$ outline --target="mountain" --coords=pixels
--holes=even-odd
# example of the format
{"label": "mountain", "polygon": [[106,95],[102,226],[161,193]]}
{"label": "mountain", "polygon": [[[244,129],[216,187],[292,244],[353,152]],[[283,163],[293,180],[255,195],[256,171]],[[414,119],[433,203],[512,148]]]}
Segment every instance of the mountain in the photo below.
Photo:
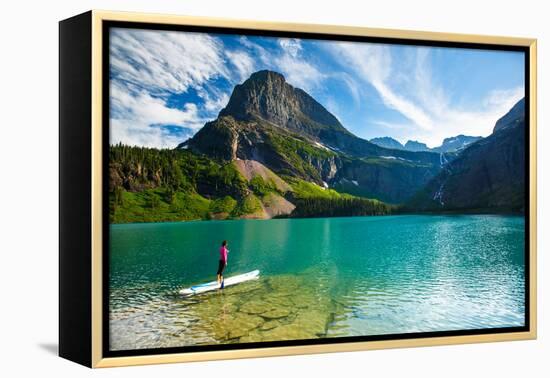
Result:
{"label": "mountain", "polygon": [[508,128],[516,126],[520,123],[524,121],[525,115],[525,99],[523,98],[514,105],[511,110],[497,121],[493,130],[493,132],[499,131]]}
{"label": "mountain", "polygon": [[393,149],[403,150],[404,146],[398,141],[390,137],[376,137],[378,138],[373,138],[369,140],[372,143],[384,148]]}
{"label": "mountain", "polygon": [[287,83],[283,75],[270,71],[260,71],[253,74],[243,83],[235,87],[228,103],[216,120],[209,122],[191,138],[177,147],[225,161],[250,160],[261,163],[283,178],[294,178],[314,183],[321,187],[332,187],[342,192],[374,198],[391,203],[401,203],[408,199],[441,169],[440,154],[429,152],[413,152],[384,148],[356,136],[349,131],[327,110],[306,92]]}
{"label": "mountain", "polygon": [[379,137],[368,140],[371,142],[381,147],[390,149],[405,150],[413,152],[424,151],[443,153],[450,153],[458,151],[464,148],[468,145],[481,139],[483,137],[461,135],[453,137],[445,138],[441,146],[433,148],[429,148],[426,144],[415,141],[407,141],[405,145],[403,145],[398,141],[390,137]]}
{"label": "mountain", "polygon": [[445,138],[441,146],[431,149],[432,151],[445,153],[458,151],[475,142],[483,138],[482,137],[476,136],[467,136],[462,134],[455,137]]}
{"label": "mountain", "polygon": [[[417,162],[437,164],[439,157],[432,154],[412,154],[407,151],[391,151],[356,136],[347,130],[334,116],[312,97],[304,91],[287,83],[283,75],[274,71],[263,70],[252,74],[244,83],[235,86],[227,106],[220,112],[217,120],[206,125],[191,139],[180,145],[180,147],[188,146],[198,151],[210,149],[206,135],[212,136],[213,129],[219,128],[214,123],[230,118],[237,123],[255,124],[262,126],[273,126],[284,132],[296,135],[319,148],[356,157],[386,156],[393,154],[397,157]],[[225,158],[231,156],[225,151]]]}
{"label": "mountain", "polygon": [[416,141],[414,141],[408,140],[404,146],[404,150],[405,149],[409,151],[418,152],[422,151],[423,152],[430,151],[430,150],[425,143],[423,143]]}
{"label": "mountain", "polygon": [[505,115],[497,121],[492,134],[488,137],[473,143],[461,151],[455,159],[444,166],[441,172],[435,177],[407,203],[407,208],[411,210],[494,211],[524,211],[525,205],[525,121],[524,100],[522,99]]}
{"label": "mountain", "polygon": [[273,71],[263,70],[253,74],[242,84],[235,87],[227,105],[220,113],[218,117],[230,116],[239,121],[247,121],[260,119],[299,134],[309,136],[317,140],[322,140],[328,134],[352,135],[341,124],[336,117],[328,111],[303,90],[290,86],[286,81],[283,75]]}

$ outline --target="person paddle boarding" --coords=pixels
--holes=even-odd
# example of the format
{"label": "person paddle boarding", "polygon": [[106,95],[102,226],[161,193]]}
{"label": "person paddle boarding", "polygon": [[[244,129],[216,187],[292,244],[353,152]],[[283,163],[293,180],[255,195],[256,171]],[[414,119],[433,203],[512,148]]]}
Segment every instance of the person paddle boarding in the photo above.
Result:
{"label": "person paddle boarding", "polygon": [[225,268],[227,265],[227,260],[229,251],[227,248],[227,242],[228,241],[224,240],[221,245],[220,249],[219,250],[220,254],[218,267],[217,276],[217,281],[221,288],[223,289],[224,285],[223,276],[223,272]]}

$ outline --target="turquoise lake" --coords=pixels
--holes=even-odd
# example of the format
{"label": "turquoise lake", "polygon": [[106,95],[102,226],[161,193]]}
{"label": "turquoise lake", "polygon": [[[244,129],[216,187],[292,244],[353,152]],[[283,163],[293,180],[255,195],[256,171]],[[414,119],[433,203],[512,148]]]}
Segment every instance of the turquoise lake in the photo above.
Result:
{"label": "turquoise lake", "polygon": [[[524,218],[517,216],[485,215],[403,215],[363,217],[258,220],[208,221],[110,225],[110,349],[115,350],[298,339],[524,326],[524,306]],[[220,242],[228,240],[229,257],[225,275],[229,276],[259,269],[260,279],[191,298],[182,298],[176,293],[179,289],[199,283],[215,280]]]}

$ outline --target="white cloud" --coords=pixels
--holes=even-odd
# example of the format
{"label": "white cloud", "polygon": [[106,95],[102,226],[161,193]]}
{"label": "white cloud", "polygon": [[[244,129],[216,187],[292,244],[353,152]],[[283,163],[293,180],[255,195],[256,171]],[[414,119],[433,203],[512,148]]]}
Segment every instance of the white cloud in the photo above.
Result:
{"label": "white cloud", "polygon": [[284,75],[287,82],[294,86],[302,89],[308,92],[312,92],[320,83],[325,76],[317,70],[318,69],[304,60],[294,57],[289,54],[284,54],[276,58],[275,59],[275,64]]}
{"label": "white cloud", "polygon": [[[313,92],[327,76],[319,71],[315,65],[309,62],[307,58],[303,56],[303,48],[299,39],[280,38],[276,39],[276,49],[268,49],[251,40],[243,35],[239,40],[240,44],[247,49],[253,54],[254,60],[247,52],[247,57],[243,57],[231,52],[228,56],[230,60],[237,68],[241,72],[249,72],[249,74],[244,76],[244,80],[253,72],[262,69],[270,69],[282,73],[289,84],[302,89],[308,92]],[[246,60],[250,59],[250,65]],[[240,61],[235,64],[235,60]]]}
{"label": "white cloud", "polygon": [[228,76],[223,57],[223,45],[213,37],[206,34],[196,33],[186,33],[167,31],[150,31],[134,29],[113,29],[110,39],[110,61],[111,71],[116,79],[145,88],[152,92],[164,91],[179,92],[184,92],[191,86],[201,85],[210,79],[217,76]]}
{"label": "white cloud", "polygon": [[[215,88],[207,91],[208,81],[220,77],[231,80],[227,65],[223,44],[217,39],[206,34],[128,29],[118,29],[114,28],[110,38],[111,103],[111,143],[122,143],[155,147],[173,147],[182,142],[183,135],[188,130],[195,131],[201,128],[207,120],[199,114],[215,115],[228,102],[228,95]],[[177,109],[167,105],[166,101],[171,94],[185,93],[190,88],[194,88],[204,101],[200,110],[195,103],[188,103]],[[240,63],[246,62],[246,56],[239,56]],[[161,126],[168,126],[172,128],[171,133]],[[180,126],[182,133],[174,132]]]}
{"label": "white cloud", "polygon": [[208,95],[207,94],[204,98],[205,102],[203,106],[206,111],[212,114],[217,114],[220,110],[226,106],[229,100],[229,94],[225,93],[221,93],[216,97],[212,98],[212,96]]}
{"label": "white cloud", "polygon": [[524,96],[524,87],[518,87],[513,89],[505,89],[503,90],[499,89],[491,91],[488,95],[484,100],[483,104],[487,107],[494,107],[501,108],[503,107],[509,109],[520,99]]}
{"label": "white cloud", "polygon": [[355,105],[359,104],[361,100],[361,96],[359,87],[357,82],[346,73],[344,72],[340,72],[342,73],[336,73],[332,76],[334,76],[338,79],[343,81],[346,85],[354,101]]}
{"label": "white cloud", "polygon": [[286,52],[290,55],[296,58],[302,49],[302,48],[300,40],[293,38],[290,39],[286,38],[280,38],[278,41],[279,46]]}
{"label": "white cloud", "polygon": [[386,105],[391,108],[396,110],[412,121],[421,128],[431,130],[433,127],[432,121],[425,111],[417,106],[406,98],[392,90],[386,82],[391,73],[392,60],[389,48],[384,45],[347,42],[338,42],[332,44],[333,52],[357,73],[364,80],[370,83],[377,91]]}
{"label": "white cloud", "polygon": [[149,127],[136,127],[136,123],[131,120],[125,119],[110,119],[110,140],[112,144],[122,143],[128,145],[155,148],[173,148],[183,141],[181,135],[170,134],[165,132],[161,128]]}
{"label": "white cloud", "polygon": [[238,39],[242,46],[246,47],[247,49],[252,50],[256,61],[266,67],[270,66],[272,63],[272,56],[269,51],[260,45],[251,41],[246,36],[242,36]]}
{"label": "white cloud", "polygon": [[199,128],[202,125],[196,123],[201,121],[198,117],[197,105],[191,103],[185,104],[183,110],[172,108],[168,108],[162,99],[152,97],[148,93],[144,92],[136,94],[131,94],[125,91],[116,84],[111,85],[111,102],[113,109],[126,116],[126,118],[137,120],[151,125],[160,124],[181,125],[193,129]]}
{"label": "white cloud", "polygon": [[110,143],[115,144],[120,142],[124,144],[166,148],[172,148],[183,141],[181,134],[167,133],[160,125],[180,126],[182,130],[197,130],[204,125],[206,120],[201,118],[196,105],[191,103],[185,104],[183,109],[168,108],[162,99],[153,97],[145,91],[131,92],[115,81],[110,86],[110,103],[112,114],[110,121]]}
{"label": "white cloud", "polygon": [[254,61],[249,54],[244,51],[240,50],[232,51],[228,50],[225,53],[232,65],[236,68],[238,75],[237,81],[241,82],[245,80],[253,73],[255,69],[255,65]]}
{"label": "white cloud", "polygon": [[413,122],[420,128],[424,130],[433,130],[434,127],[433,122],[429,115],[422,109],[418,107],[418,106],[402,96],[396,93],[387,85],[381,81],[373,81],[372,84],[380,94],[386,105],[398,111]]}
{"label": "white cloud", "polygon": [[[461,134],[475,136],[487,136],[491,134],[497,120],[509,111],[515,103],[521,99],[524,95],[524,91],[523,87],[519,87],[512,90],[507,90],[503,91],[497,90],[489,92],[478,109],[469,110],[457,109],[450,107],[439,110],[432,115],[437,126],[430,130],[424,130],[414,123],[399,123],[385,122],[381,120],[376,120],[372,122],[388,129],[390,134],[402,142],[409,140],[417,140],[425,143],[430,147],[436,147],[440,145],[445,138]],[[493,102],[499,97],[498,103]]]}
{"label": "white cloud", "polygon": [[[369,84],[375,89],[386,106],[401,113],[410,123],[389,123],[379,119],[374,122],[380,125],[385,124],[389,130],[401,129],[398,133],[394,131],[390,133],[402,141],[409,139],[422,141],[432,147],[439,146],[444,138],[462,134],[478,136],[486,136],[490,134],[496,121],[510,109],[523,95],[523,87],[494,90],[488,93],[480,103],[467,108],[451,105],[450,94],[435,82],[430,63],[430,50],[426,48],[415,48],[416,59],[400,61],[398,71],[393,66],[391,52],[388,46],[373,44],[364,44],[348,42],[338,42],[330,45],[330,51],[357,74],[360,79]],[[396,76],[398,80],[391,80]]]}
{"label": "white cloud", "polygon": [[299,39],[289,39],[281,38],[277,40],[282,52],[274,56],[271,61],[277,71],[281,71],[289,83],[294,86],[302,89],[308,92],[313,92],[315,88],[319,86],[321,82],[326,76],[319,71],[317,67],[307,61],[302,55],[302,47]]}

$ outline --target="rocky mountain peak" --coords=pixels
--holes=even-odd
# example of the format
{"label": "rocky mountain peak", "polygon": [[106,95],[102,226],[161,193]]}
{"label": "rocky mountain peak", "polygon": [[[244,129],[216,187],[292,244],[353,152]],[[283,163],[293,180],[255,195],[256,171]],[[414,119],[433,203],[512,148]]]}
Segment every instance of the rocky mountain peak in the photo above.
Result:
{"label": "rocky mountain peak", "polygon": [[283,75],[273,71],[263,70],[254,73],[243,83],[235,87],[226,107],[220,112],[220,116],[231,116],[237,120],[248,121],[260,118],[281,127],[316,138],[322,129],[330,129],[348,132],[335,117],[319,103],[303,90],[294,87],[287,83]]}
{"label": "rocky mountain peak", "polygon": [[261,70],[256,72],[255,72],[250,76],[249,80],[253,81],[262,82],[271,82],[276,83],[274,82],[284,83],[286,82],[285,77],[280,73],[275,71],[267,70]]}

